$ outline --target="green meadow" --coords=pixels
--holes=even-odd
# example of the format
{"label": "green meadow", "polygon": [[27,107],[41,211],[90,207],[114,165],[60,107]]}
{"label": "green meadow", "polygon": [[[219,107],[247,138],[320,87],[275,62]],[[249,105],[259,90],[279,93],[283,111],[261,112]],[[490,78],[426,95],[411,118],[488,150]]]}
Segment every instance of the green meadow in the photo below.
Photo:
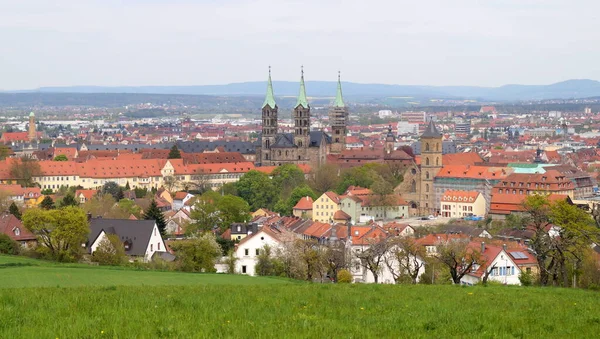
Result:
{"label": "green meadow", "polygon": [[491,286],[487,287],[376,285],[345,285],[297,283],[279,279],[223,275],[141,271],[76,265],[63,265],[21,258],[0,256],[0,338],[378,338],[581,338],[596,337],[600,326],[600,293],[582,290]]}

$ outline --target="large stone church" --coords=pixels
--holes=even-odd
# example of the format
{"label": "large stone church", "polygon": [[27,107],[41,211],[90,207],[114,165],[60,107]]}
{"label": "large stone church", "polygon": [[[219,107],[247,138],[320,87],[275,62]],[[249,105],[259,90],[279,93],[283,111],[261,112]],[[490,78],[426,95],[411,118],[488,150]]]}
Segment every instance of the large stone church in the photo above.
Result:
{"label": "large stone church", "polygon": [[403,182],[396,188],[396,192],[401,194],[409,203],[410,213],[413,215],[437,215],[439,212],[436,208],[434,180],[443,165],[442,162],[442,135],[436,127],[433,121],[431,120],[420,138],[421,144],[421,155],[420,166],[415,164],[405,173]]}
{"label": "large stone church", "polygon": [[276,103],[271,78],[270,68],[266,96],[262,108],[262,131],[259,138],[260,146],[257,147],[257,164],[263,166],[277,166],[289,163],[298,164],[308,164],[316,168],[325,163],[327,155],[331,153],[340,153],[345,147],[345,138],[347,133],[348,111],[343,99],[340,78],[338,74],[337,91],[335,101],[329,112],[329,120],[331,124],[331,135],[321,131],[311,131],[311,109],[307,99],[303,69],[301,73],[299,96],[292,112],[294,133],[280,133],[278,122],[278,107]]}

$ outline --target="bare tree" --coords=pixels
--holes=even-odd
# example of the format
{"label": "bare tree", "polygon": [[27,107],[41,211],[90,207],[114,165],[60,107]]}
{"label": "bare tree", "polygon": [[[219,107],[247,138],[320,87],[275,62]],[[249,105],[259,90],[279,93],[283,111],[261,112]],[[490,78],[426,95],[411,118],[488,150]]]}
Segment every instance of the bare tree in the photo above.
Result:
{"label": "bare tree", "polygon": [[437,258],[440,262],[448,267],[453,281],[455,284],[459,284],[463,276],[467,274],[480,259],[481,256],[479,251],[473,248],[469,247],[469,241],[461,239],[449,239],[448,241],[441,243],[437,246]]}
{"label": "bare tree", "polygon": [[327,246],[325,254],[325,259],[327,264],[328,272],[327,272],[332,279],[337,282],[337,275],[340,270],[348,268],[349,264],[348,260],[347,249],[343,242],[336,242]]}
{"label": "bare tree", "polygon": [[409,277],[412,284],[417,284],[420,271],[425,267],[425,261],[424,259],[426,255],[424,247],[416,243],[415,239],[410,237],[398,237],[391,240],[390,254],[386,258],[385,264],[393,276],[396,283],[400,281],[402,277]]}
{"label": "bare tree", "polygon": [[389,242],[385,239],[374,239],[368,246],[364,247],[357,252],[355,254],[361,267],[370,271],[374,278],[374,282],[378,283],[381,272],[384,266],[385,257],[389,249]]}

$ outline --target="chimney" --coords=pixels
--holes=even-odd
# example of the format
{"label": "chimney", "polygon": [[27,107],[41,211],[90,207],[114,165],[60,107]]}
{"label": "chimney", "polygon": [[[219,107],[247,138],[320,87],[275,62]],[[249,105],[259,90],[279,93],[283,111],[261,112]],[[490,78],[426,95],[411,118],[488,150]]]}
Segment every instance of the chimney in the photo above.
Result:
{"label": "chimney", "polygon": [[88,212],[87,214],[87,218],[88,222],[91,221],[92,218],[92,214]]}
{"label": "chimney", "polygon": [[485,247],[485,242],[482,241],[481,244],[481,252],[482,254],[485,250],[486,246]]}
{"label": "chimney", "polygon": [[505,252],[507,249],[507,245],[505,244],[504,243],[502,247]]}

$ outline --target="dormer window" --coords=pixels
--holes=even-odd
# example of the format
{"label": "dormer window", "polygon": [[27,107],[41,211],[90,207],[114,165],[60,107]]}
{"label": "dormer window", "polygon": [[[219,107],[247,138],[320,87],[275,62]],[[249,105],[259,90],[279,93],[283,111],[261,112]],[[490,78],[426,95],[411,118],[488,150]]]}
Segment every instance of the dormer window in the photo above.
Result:
{"label": "dormer window", "polygon": [[15,236],[20,236],[20,230],[19,228],[15,228],[14,231]]}

